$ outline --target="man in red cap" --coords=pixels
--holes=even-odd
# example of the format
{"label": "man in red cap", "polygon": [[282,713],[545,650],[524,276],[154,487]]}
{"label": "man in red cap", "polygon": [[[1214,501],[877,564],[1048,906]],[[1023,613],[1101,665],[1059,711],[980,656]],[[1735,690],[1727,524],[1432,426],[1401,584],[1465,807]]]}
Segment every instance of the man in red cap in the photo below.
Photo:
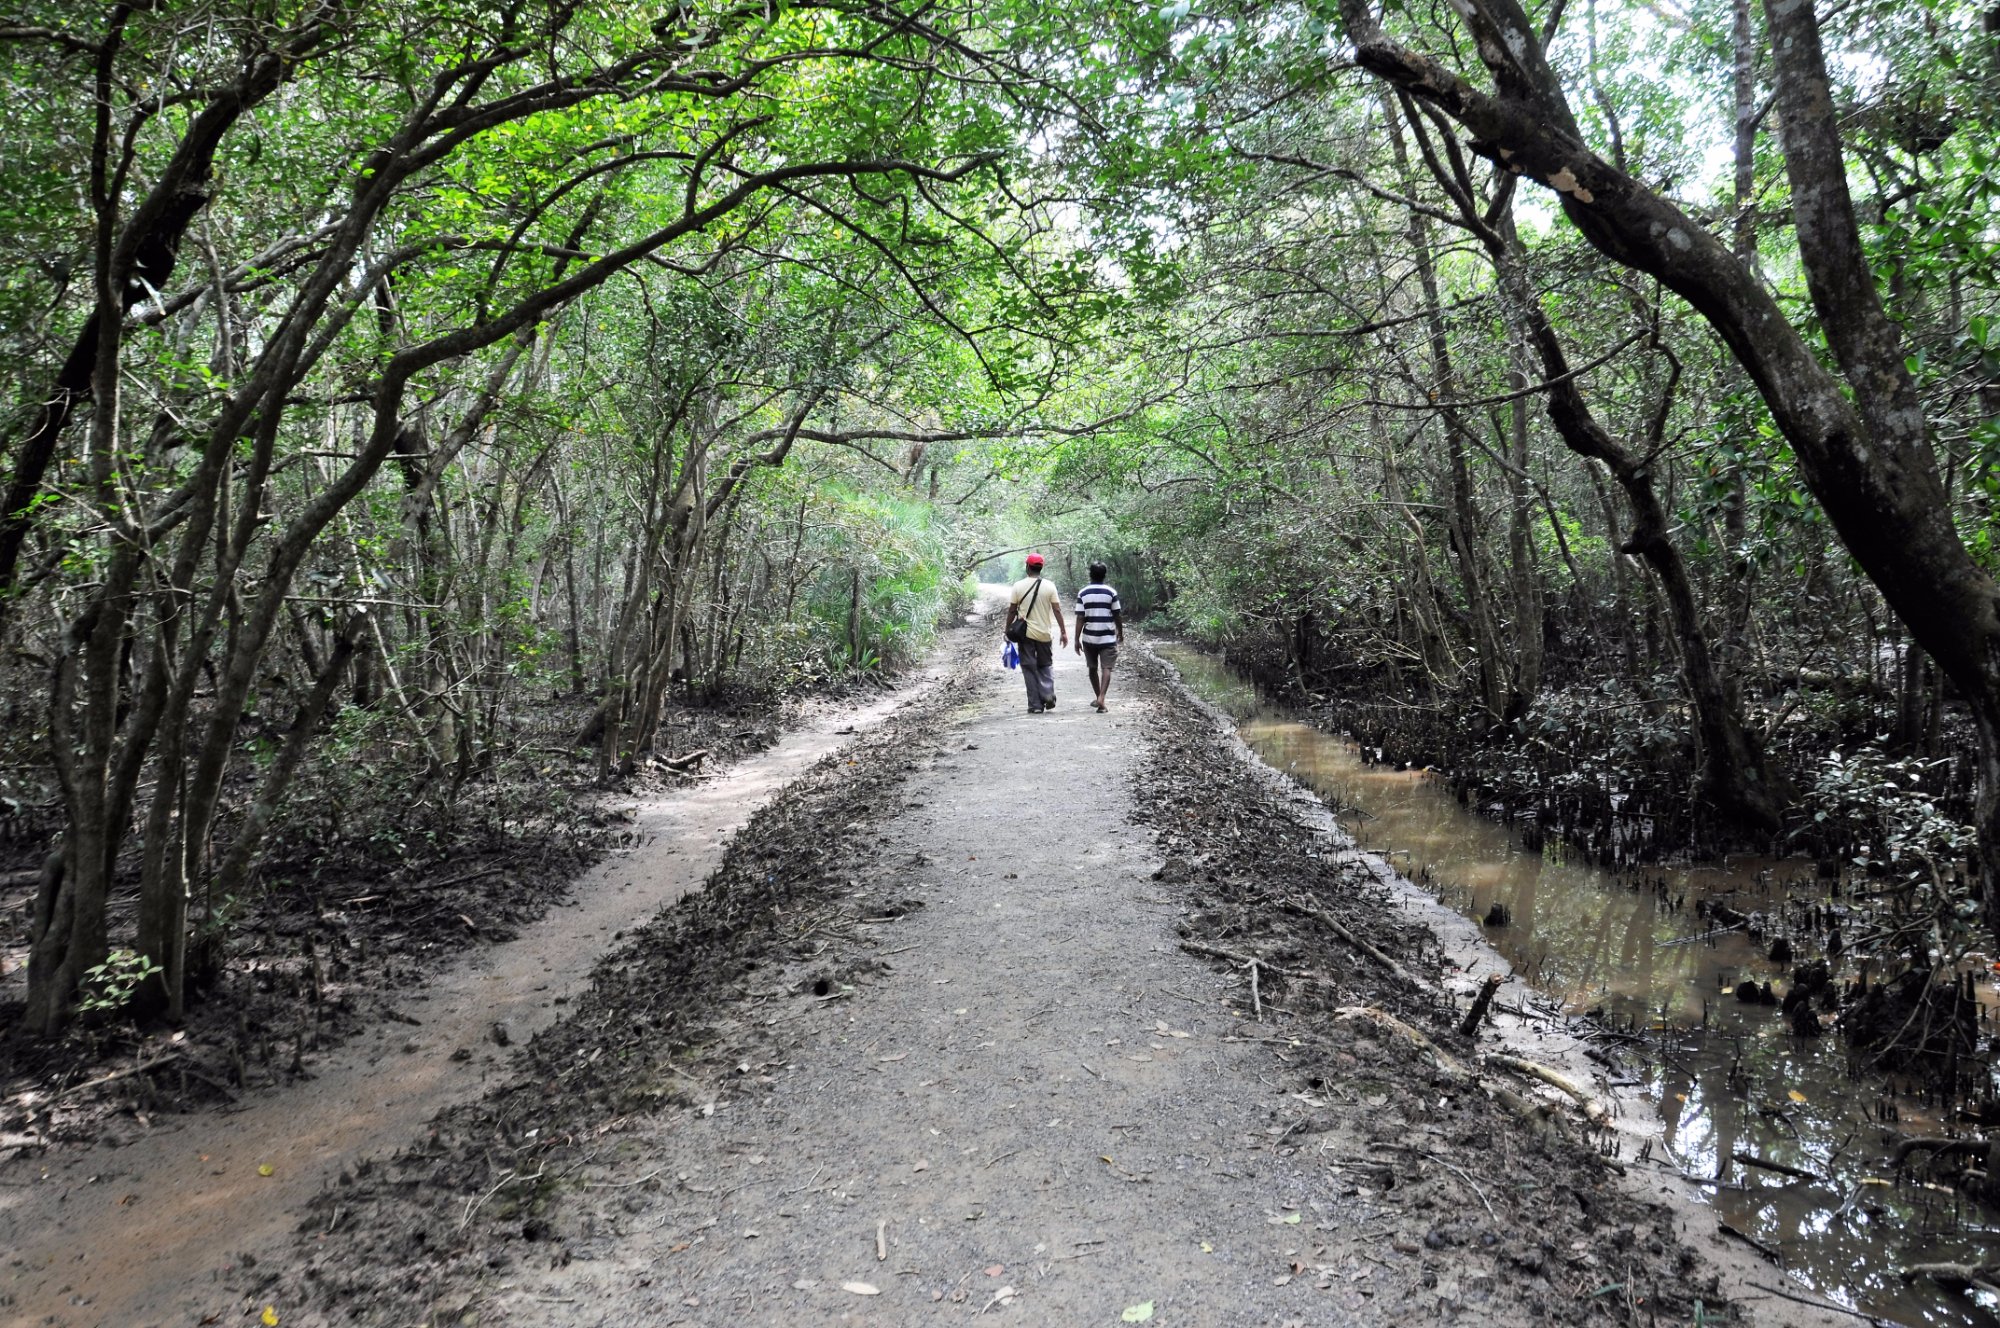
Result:
{"label": "man in red cap", "polygon": [[1067,626],[1060,606],[1060,596],[1055,585],[1043,578],[1043,557],[1030,553],[1026,560],[1027,575],[1012,586],[1006,625],[1010,628],[1018,618],[1026,623],[1026,639],[1018,644],[1022,675],[1027,689],[1028,713],[1037,714],[1055,707],[1051,624],[1060,633],[1063,645],[1068,646]]}

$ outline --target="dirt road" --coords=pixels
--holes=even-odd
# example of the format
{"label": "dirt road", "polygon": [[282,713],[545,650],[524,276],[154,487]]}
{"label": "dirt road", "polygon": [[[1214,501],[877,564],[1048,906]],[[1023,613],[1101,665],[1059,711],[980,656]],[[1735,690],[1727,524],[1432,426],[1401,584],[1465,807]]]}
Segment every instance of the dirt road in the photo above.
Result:
{"label": "dirt road", "polygon": [[[480,1102],[442,1115],[405,1155],[325,1197],[287,1269],[233,1279],[237,1308],[299,1323],[664,1324],[927,1323],[994,1314],[1033,1323],[1360,1324],[1477,1318],[1497,1328],[1562,1323],[1726,1322],[1733,1317],[1661,1208],[1623,1191],[1589,1139],[1520,1092],[1496,1101],[1464,1067],[1453,1005],[1431,977],[1443,963],[1435,935],[1297,816],[1284,785],[1255,767],[1152,666],[1127,668],[1108,716],[1083,707],[1080,663],[1058,657],[1059,708],[1029,717],[1017,675],[994,669],[983,642],[955,678],[786,792],[747,826],[707,889],[627,939],[574,1009],[515,1060],[511,1078]],[[1331,933],[1286,909],[1307,896],[1350,919]],[[1188,949],[1230,955],[1237,946],[1260,960],[1220,971]]]}
{"label": "dirt road", "polygon": [[[770,749],[683,791],[639,804],[633,826],[635,843],[577,880],[571,905],[524,929],[518,940],[477,951],[400,1005],[410,1023],[384,1025],[316,1062],[311,1082],[251,1096],[240,1107],[112,1130],[100,1145],[0,1165],[0,1324],[119,1325],[191,1323],[228,1302],[218,1279],[264,1260],[291,1235],[307,1202],[355,1160],[400,1149],[440,1108],[478,1097],[504,1065],[496,1037],[522,1042],[559,1017],[617,937],[700,885],[719,861],[732,835],[773,794],[822,757],[877,725],[912,692],[935,684],[943,669],[934,665],[894,695],[860,706],[830,708]],[[959,628],[939,647],[939,661],[959,658],[969,629]]]}
{"label": "dirt road", "polygon": [[[1732,1322],[1710,1272],[1678,1241],[1673,1214],[1620,1186],[1595,1137],[1528,1086],[1496,1090],[1467,1066],[1477,1052],[1435,979],[1449,965],[1435,935],[1371,873],[1300,818],[1292,791],[1248,761],[1154,666],[1127,663],[1107,716],[1084,707],[1081,661],[1059,654],[1057,710],[1029,717],[1017,675],[994,667],[991,631],[959,637],[955,666],[749,817],[704,888],[646,923],[577,928],[572,962],[534,943],[509,992],[536,987],[515,1037],[560,1012],[524,1047],[481,1050],[477,1076],[419,1130],[420,1101],[386,1102],[332,1154],[305,1154],[280,1169],[333,1180],[309,1201],[253,1182],[259,1156],[233,1154],[234,1197],[195,1219],[300,1233],[249,1262],[243,1235],[175,1231],[121,1284],[114,1262],[63,1269],[52,1236],[28,1273],[92,1301],[55,1312],[16,1299],[9,1323],[185,1323],[216,1314],[312,1324],[902,1324],[1010,1314],[1023,1323],[1282,1325],[1479,1321],[1485,1326]],[[73,1177],[67,1232],[92,1232],[148,1204],[147,1191]],[[496,1018],[465,996],[455,1033],[418,1052],[387,1051],[378,1069],[443,1059]],[[179,1133],[190,1152],[230,1121],[194,1122]],[[147,1286],[150,1301],[125,1292],[114,1315],[106,1285]],[[683,884],[693,851],[654,872]],[[583,964],[625,929],[584,984]]]}
{"label": "dirt road", "polygon": [[[1039,1323],[1114,1323],[1131,1306],[1178,1324],[1284,1323],[1324,1295],[1292,1271],[1343,1217],[1303,1155],[1279,1156],[1267,1057],[1214,973],[1175,947],[1172,903],[1158,896],[1151,836],[1130,823],[1131,797],[1155,703],[1124,693],[1104,716],[1078,703],[1085,690],[1080,662],[1065,652],[1058,663],[1058,709],[1028,717],[1015,675],[989,672],[902,793],[908,809],[883,828],[862,897],[883,916],[912,899],[925,905],[879,925],[890,967],[856,999],[827,1001],[790,1022],[762,1097],[695,1105],[626,1136],[623,1169],[591,1169],[596,1190],[573,1220],[590,1255],[518,1280],[494,1305],[516,1324],[921,1321],[939,1303],[961,1312],[1009,1308]],[[1385,1322],[1407,1308],[1400,1300],[1367,1317]],[[1345,1289],[1341,1300],[1359,1314],[1367,1300]]]}

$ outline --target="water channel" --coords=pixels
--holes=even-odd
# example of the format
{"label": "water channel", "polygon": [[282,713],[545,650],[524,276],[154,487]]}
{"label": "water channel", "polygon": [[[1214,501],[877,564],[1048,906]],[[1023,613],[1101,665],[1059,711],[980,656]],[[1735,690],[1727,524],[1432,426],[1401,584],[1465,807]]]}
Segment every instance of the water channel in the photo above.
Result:
{"label": "water channel", "polygon": [[[1153,642],[1197,694],[1235,719],[1240,736],[1263,760],[1319,793],[1354,837],[1465,916],[1483,920],[1497,902],[1512,914],[1507,926],[1486,926],[1485,935],[1522,976],[1573,1014],[1600,1011],[1606,1024],[1643,1030],[1644,1041],[1629,1045],[1625,1080],[1657,1111],[1667,1158],[1684,1176],[1706,1178],[1701,1192],[1727,1224],[1780,1254],[1791,1277],[1843,1305],[1899,1324],[1994,1325],[2000,1299],[1950,1291],[1925,1278],[1905,1283],[1896,1270],[1912,1262],[2000,1263],[2000,1218],[1943,1187],[1895,1178],[1887,1149],[1894,1131],[1932,1136],[1948,1129],[1879,1076],[1854,1077],[1840,1036],[1793,1038],[1776,1007],[1743,1003],[1727,990],[1743,980],[1786,982],[1786,971],[1741,931],[1702,940],[1697,901],[1715,901],[1745,913],[1780,911],[1789,895],[1817,901],[1825,894],[1808,863],[1752,858],[1648,869],[1642,878],[1569,859],[1556,842],[1534,853],[1507,827],[1462,807],[1444,780],[1365,761],[1358,747],[1273,704],[1216,655],[1184,644]],[[1736,1163],[1740,1153],[1812,1174],[1806,1180]]]}

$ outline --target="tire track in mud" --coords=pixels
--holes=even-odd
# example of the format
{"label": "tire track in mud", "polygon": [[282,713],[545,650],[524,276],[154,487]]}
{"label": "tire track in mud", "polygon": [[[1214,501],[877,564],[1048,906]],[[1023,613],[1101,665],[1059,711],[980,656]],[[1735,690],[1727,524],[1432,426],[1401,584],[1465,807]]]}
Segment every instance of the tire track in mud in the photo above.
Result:
{"label": "tire track in mud", "polygon": [[124,1140],[0,1164],[0,1323],[15,1327],[195,1323],[232,1301],[229,1286],[264,1278],[313,1199],[363,1158],[401,1148],[442,1108],[478,1097],[509,1072],[494,1027],[520,1042],[556,1021],[590,981],[594,962],[626,932],[702,884],[744,822],[803,770],[883,723],[895,710],[940,684],[983,629],[959,626],[948,633],[914,684],[859,708],[834,708],[713,778],[640,804],[632,828],[637,843],[579,876],[569,901],[507,942],[478,950],[425,986],[397,997],[415,1024],[381,1026],[312,1062],[310,1081],[246,1097],[242,1106],[162,1119]]}

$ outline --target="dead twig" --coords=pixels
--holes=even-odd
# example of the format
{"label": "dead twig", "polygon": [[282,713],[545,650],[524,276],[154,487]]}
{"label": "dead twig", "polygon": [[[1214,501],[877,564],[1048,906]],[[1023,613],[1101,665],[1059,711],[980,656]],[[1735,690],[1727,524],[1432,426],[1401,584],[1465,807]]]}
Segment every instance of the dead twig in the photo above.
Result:
{"label": "dead twig", "polygon": [[1496,993],[1504,981],[1504,975],[1494,973],[1487,976],[1466,1015],[1458,1027],[1458,1032],[1464,1036],[1472,1036],[1483,1021]]}
{"label": "dead twig", "polygon": [[1406,984],[1418,990],[1428,990],[1433,984],[1423,981],[1377,947],[1359,936],[1331,914],[1296,899],[1282,901],[1285,908],[1315,920],[1332,930],[1344,941],[1374,961]]}
{"label": "dead twig", "polygon": [[1324,975],[1276,964],[1263,957],[1191,940],[1181,940],[1178,947],[1190,953],[1220,960],[1238,966],[1258,965],[1266,971],[1290,980],[1300,980],[1335,986],[1334,980]]}
{"label": "dead twig", "polygon": [[[510,864],[497,864],[440,880],[406,882],[400,888],[402,892],[438,890],[468,883],[508,871]],[[343,898],[336,902],[348,905],[355,905],[393,896],[396,892],[375,891]]]}
{"label": "dead twig", "polygon": [[530,1176],[525,1176],[512,1172],[505,1176],[482,1195],[469,1201],[457,1229],[462,1232],[468,1225],[478,1210],[504,1187],[517,1181],[535,1182],[541,1179],[547,1171],[545,1167]]}
{"label": "dead twig", "polygon": [[1379,1143],[1374,1146],[1386,1150],[1406,1152],[1433,1162],[1450,1170],[1460,1177],[1478,1198],[1492,1219],[1497,1221],[1497,1215],[1487,1197],[1470,1175],[1454,1164],[1428,1151],[1409,1145],[1393,1143]]}
{"label": "dead twig", "polygon": [[1748,1245],[1773,1263],[1783,1266],[1783,1257],[1781,1251],[1754,1237],[1725,1221],[1718,1221],[1717,1230],[1720,1234],[1734,1238]]}
{"label": "dead twig", "polygon": [[1889,1321],[1824,1299],[1815,1299],[1797,1295],[1782,1289],[1755,1283],[1748,1283],[1753,1289],[1797,1303],[1823,1310],[1837,1312],[1861,1319],[1872,1324],[1885,1324]]}
{"label": "dead twig", "polygon": [[1819,1182],[1824,1179],[1815,1173],[1799,1168],[1761,1158],[1745,1150],[1736,1150],[1731,1155],[1732,1160],[1743,1165],[1762,1169],[1804,1180]]}
{"label": "dead twig", "polygon": [[645,1184],[663,1174],[664,1168],[659,1168],[633,1180],[616,1182],[586,1182],[586,1188],[630,1188]]}
{"label": "dead twig", "polygon": [[1746,924],[1738,923],[1698,934],[1661,943],[1657,948],[1673,948],[1712,939],[1741,930]]}

